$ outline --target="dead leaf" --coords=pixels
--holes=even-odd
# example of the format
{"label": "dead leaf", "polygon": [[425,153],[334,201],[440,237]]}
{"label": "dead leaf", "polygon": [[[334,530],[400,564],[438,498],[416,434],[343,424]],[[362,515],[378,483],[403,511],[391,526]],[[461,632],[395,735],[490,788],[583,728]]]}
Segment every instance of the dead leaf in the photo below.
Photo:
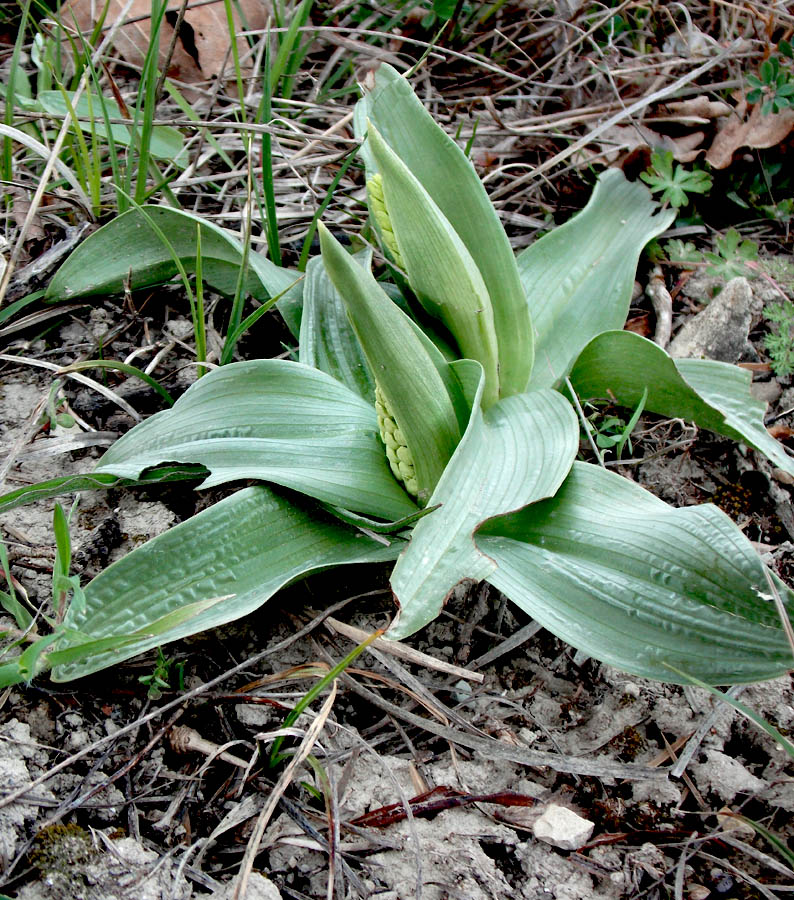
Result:
{"label": "dead leaf", "polygon": [[[13,197],[12,218],[17,226],[21,228],[30,210],[31,201],[26,191],[12,184],[5,189],[6,194]],[[26,237],[28,241],[38,242],[45,238],[44,223],[38,210],[34,216],[28,228]],[[44,199],[41,206],[46,206]]]}
{"label": "dead leaf", "polygon": [[647,312],[637,316],[629,318],[624,325],[624,330],[638,334],[643,337],[650,338],[653,332],[650,326],[650,316]]}
{"label": "dead leaf", "polygon": [[775,438],[778,440],[785,440],[794,436],[794,429],[783,423],[775,423],[767,428],[768,432]]}
{"label": "dead leaf", "polygon": [[[192,0],[188,4],[167,72],[169,76],[183,82],[194,83],[232,75],[232,58],[228,24],[223,0]],[[114,39],[115,49],[124,60],[134,66],[142,66],[150,42],[151,26],[151,0],[134,0],[126,16],[127,23],[117,30]],[[101,0],[70,0],[62,7],[61,20],[67,27],[76,24],[83,33],[90,33],[105,6]],[[239,0],[239,7],[245,22],[244,26],[234,10],[235,32],[264,29],[271,9],[267,0]],[[169,0],[160,33],[159,66],[164,67],[182,1]],[[120,16],[126,4],[123,0],[107,0],[109,8],[105,21],[105,31]],[[248,47],[244,39],[237,37],[240,58],[245,59]]]}
{"label": "dead leaf", "polygon": [[785,110],[779,113],[761,114],[760,104],[754,106],[749,116],[746,115],[747,102],[742,98],[733,115],[720,121],[717,133],[706,155],[706,161],[715,168],[723,169],[729,166],[736,151],[742,147],[757,148],[767,148],[775,146],[783,141],[794,128],[794,110]]}
{"label": "dead leaf", "polygon": [[602,148],[601,158],[611,163],[627,151],[632,151],[638,148],[647,147],[653,150],[672,151],[675,160],[688,163],[696,158],[705,136],[702,131],[694,131],[679,137],[673,138],[642,125],[615,125],[603,132],[596,143]]}
{"label": "dead leaf", "polygon": [[683,118],[694,117],[705,120],[710,120],[730,115],[734,109],[727,102],[719,100],[713,100],[703,94],[683,101],[677,101],[666,103],[665,108],[671,116]]}

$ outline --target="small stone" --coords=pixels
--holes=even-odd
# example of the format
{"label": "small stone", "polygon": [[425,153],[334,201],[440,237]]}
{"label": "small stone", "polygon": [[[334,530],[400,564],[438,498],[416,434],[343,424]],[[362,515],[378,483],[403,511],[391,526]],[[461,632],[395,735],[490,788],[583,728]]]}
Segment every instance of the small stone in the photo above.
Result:
{"label": "small stone", "polygon": [[461,679],[453,685],[452,695],[457,703],[463,703],[471,699],[473,692],[471,684],[464,679]]}
{"label": "small stone", "polygon": [[747,349],[749,332],[753,322],[760,313],[755,302],[747,278],[737,277],[728,282],[724,289],[710,302],[706,308],[692,318],[682,327],[669,346],[668,353],[675,358],[705,358],[732,363],[737,363]]}
{"label": "small stone", "polygon": [[[281,900],[282,896],[275,884],[270,880],[255,871],[249,875],[247,889],[242,900]],[[212,895],[211,900],[230,900],[234,895],[236,881],[232,881],[221,890]]]}
{"label": "small stone", "polygon": [[536,839],[564,850],[575,850],[580,848],[589,840],[595,827],[594,823],[580,816],[568,808],[555,804],[549,804],[544,812],[533,824],[533,833]]}

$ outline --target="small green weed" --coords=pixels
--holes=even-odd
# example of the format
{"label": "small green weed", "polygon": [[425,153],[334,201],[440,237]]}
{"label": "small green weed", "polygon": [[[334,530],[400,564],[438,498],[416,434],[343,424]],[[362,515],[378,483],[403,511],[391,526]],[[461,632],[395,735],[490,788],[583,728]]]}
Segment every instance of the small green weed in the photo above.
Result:
{"label": "small green weed", "polygon": [[765,347],[769,353],[773,370],[778,377],[794,374],[794,303],[785,298],[782,302],[769,304],[765,311],[765,316],[773,329],[766,336],[764,342]]}
{"label": "small green weed", "polygon": [[643,411],[647,400],[647,388],[628,421],[617,414],[605,413],[607,407],[603,404],[597,403],[587,404],[595,408],[593,412],[587,416],[587,424],[597,448],[602,451],[614,450],[616,460],[621,460],[625,448],[631,455],[633,451],[631,435],[636,426]]}
{"label": "small green weed", "polygon": [[672,239],[664,243],[663,248],[659,248],[659,255],[667,259],[670,264],[684,268],[693,268],[704,264],[704,259],[703,252],[697,249],[694,243],[677,239]]}
{"label": "small green weed", "polygon": [[746,96],[749,103],[761,103],[761,115],[775,114],[794,106],[794,75],[790,62],[794,57],[794,51],[789,41],[783,40],[777,45],[777,54],[772,55],[760,64],[758,76],[748,74],[747,81],[750,89]]}
{"label": "small green weed", "polygon": [[715,252],[707,252],[703,254],[705,261],[711,265],[714,274],[729,279],[747,274],[752,268],[751,264],[758,262],[758,245],[749,239],[743,239],[740,233],[732,227],[722,236],[715,237]]}
{"label": "small green weed", "polygon": [[655,261],[666,260],[668,264],[681,268],[690,269],[708,266],[711,274],[729,280],[735,277],[756,273],[758,269],[758,245],[749,239],[744,239],[736,229],[731,228],[724,235],[715,237],[714,251],[700,251],[693,242],[674,239],[667,241],[662,246],[649,247],[649,252]]}
{"label": "small green weed", "polygon": [[53,432],[58,428],[72,428],[75,424],[75,420],[72,415],[64,411],[66,400],[60,393],[62,379],[56,379],[52,384],[48,395],[45,407],[40,416],[40,424]]}
{"label": "small green weed", "polygon": [[172,668],[176,672],[178,691],[184,691],[184,662],[177,662],[174,657],[168,657],[163,653],[162,648],[157,647],[157,655],[152,672],[148,675],[140,676],[138,681],[148,687],[147,695],[150,700],[159,700],[163,690],[171,689],[170,679],[172,678],[171,672]]}
{"label": "small green weed", "polygon": [[712,187],[712,177],[702,169],[686,170],[680,164],[673,166],[673,153],[669,151],[655,151],[652,155],[650,168],[645,172],[641,173],[640,177],[650,188],[653,194],[661,193],[660,202],[678,209],[687,205],[690,201],[689,194],[706,194]]}

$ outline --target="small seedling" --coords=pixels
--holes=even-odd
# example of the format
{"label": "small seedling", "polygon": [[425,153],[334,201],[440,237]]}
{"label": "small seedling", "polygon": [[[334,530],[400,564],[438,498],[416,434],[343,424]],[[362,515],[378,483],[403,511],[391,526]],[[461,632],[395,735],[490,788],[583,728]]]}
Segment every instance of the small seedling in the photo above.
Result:
{"label": "small seedling", "polygon": [[152,671],[149,675],[140,676],[138,681],[148,687],[147,695],[150,700],[156,700],[160,698],[163,690],[171,689],[170,679],[172,666],[176,673],[178,687],[180,691],[184,690],[184,662],[177,662],[174,657],[166,657],[161,647],[158,647],[156,660]]}
{"label": "small seedling", "polygon": [[609,450],[614,449],[616,460],[622,459],[623,451],[627,448],[630,454],[633,453],[631,435],[644,409],[648,393],[647,388],[628,421],[617,415],[604,415],[604,409],[596,404],[590,404],[596,407],[594,412],[589,415],[587,419],[596,445],[600,450]]}
{"label": "small seedling", "polygon": [[748,239],[742,240],[741,234],[735,229],[731,228],[721,237],[717,237],[715,243],[716,253],[708,252],[703,254],[705,261],[711,265],[714,274],[723,277],[727,280],[740,276],[746,276],[752,268],[750,264],[758,262],[758,245]]}
{"label": "small seedling", "polygon": [[764,344],[770,356],[772,367],[776,376],[781,377],[794,374],[794,305],[789,299],[785,299],[781,302],[769,304],[766,308],[765,315],[772,326],[772,330],[765,337]]}
{"label": "small seedling", "polygon": [[791,44],[784,40],[779,43],[777,50],[780,55],[772,55],[761,63],[758,76],[748,74],[747,81],[750,89],[746,96],[749,103],[761,103],[761,115],[776,114],[794,106],[794,77],[790,67],[781,67],[781,60],[791,60],[794,56]]}
{"label": "small seedling", "polygon": [[648,185],[653,193],[661,193],[660,202],[678,209],[690,203],[689,194],[695,193],[704,194],[708,192],[712,185],[711,175],[699,168],[689,172],[680,165],[673,166],[673,153],[669,151],[655,151],[651,158],[651,167],[645,172],[641,173],[640,178]]}
{"label": "small seedling", "polygon": [[704,264],[704,260],[703,253],[697,249],[694,243],[677,239],[671,239],[663,244],[663,252],[670,264],[685,268],[693,268]]}
{"label": "small seedling", "polygon": [[73,416],[63,410],[66,404],[65,398],[59,394],[62,383],[61,379],[56,379],[51,386],[45,407],[39,419],[40,424],[53,432],[59,427],[64,428],[72,428],[76,424]]}

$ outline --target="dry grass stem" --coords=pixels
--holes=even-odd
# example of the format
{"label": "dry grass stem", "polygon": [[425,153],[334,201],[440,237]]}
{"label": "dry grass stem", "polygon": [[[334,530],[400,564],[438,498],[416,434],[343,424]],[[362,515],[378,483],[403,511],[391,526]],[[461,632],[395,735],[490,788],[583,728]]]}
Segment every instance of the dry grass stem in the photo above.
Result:
{"label": "dry grass stem", "polygon": [[[483,675],[438,659],[399,642],[378,638],[366,649],[374,648],[396,657],[423,667],[437,670],[447,674],[479,683],[484,681]],[[334,618],[330,617],[326,621],[328,626],[337,632],[349,638],[357,643],[361,643],[369,637],[371,633],[359,628],[341,622]]]}

